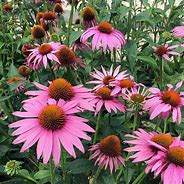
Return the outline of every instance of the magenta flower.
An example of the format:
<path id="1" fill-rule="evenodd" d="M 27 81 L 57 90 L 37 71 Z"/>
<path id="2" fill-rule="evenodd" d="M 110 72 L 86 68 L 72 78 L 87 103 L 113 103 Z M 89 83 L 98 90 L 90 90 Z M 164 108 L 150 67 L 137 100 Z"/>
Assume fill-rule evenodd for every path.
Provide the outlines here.
<path id="1" fill-rule="evenodd" d="M 46 68 L 48 63 L 48 60 L 53 61 L 54 61 L 60 64 L 59 60 L 58 59 L 55 55 L 56 52 L 58 52 L 61 46 L 61 44 L 57 42 L 51 42 L 49 43 L 44 43 L 41 45 L 37 45 L 39 46 L 35 48 L 30 50 L 31 52 L 27 58 L 27 64 L 30 68 L 37 69 L 43 66 Z"/>
<path id="2" fill-rule="evenodd" d="M 164 44 L 166 45 L 158 47 L 152 46 L 152 49 L 153 47 L 155 53 L 160 57 L 161 57 L 166 60 L 171 62 L 173 60 L 168 56 L 171 55 L 175 55 L 179 56 L 180 54 L 177 52 L 171 50 L 180 46 L 178 45 L 168 46 L 168 44 Z"/>
<path id="3" fill-rule="evenodd" d="M 120 112 L 125 112 L 125 107 L 121 101 L 113 95 L 111 95 L 112 90 L 107 87 L 103 87 L 99 88 L 96 92 L 96 96 L 95 94 L 94 97 L 91 98 L 90 102 L 93 104 L 95 104 L 95 116 L 100 111 L 103 106 L 105 106 L 105 108 L 110 114 L 111 112 L 112 111 L 117 112 L 117 110 L 122 111 Z"/>
<path id="4" fill-rule="evenodd" d="M 184 38 L 184 22 L 182 22 L 183 26 L 176 26 L 172 31 L 173 36 L 177 38 Z"/>
<path id="5" fill-rule="evenodd" d="M 154 172 L 154 178 L 155 178 L 160 174 L 161 174 L 161 178 L 163 182 L 163 184 L 182 184 L 184 180 L 184 142 L 179 140 L 181 139 L 179 137 L 170 145 L 168 150 L 164 150 L 160 151 L 148 161 L 147 162 L 147 167 L 145 171 L 147 173 L 151 171 L 152 172 Z"/>
<path id="6" fill-rule="evenodd" d="M 132 135 L 128 134 L 124 136 L 132 138 L 132 140 L 124 141 L 126 143 L 134 145 L 135 146 L 130 147 L 125 149 L 125 151 L 130 152 L 136 152 L 136 153 L 128 158 L 134 158 L 133 162 L 140 162 L 145 161 L 156 155 L 159 150 L 167 150 L 172 143 L 173 143 L 174 139 L 171 135 L 167 134 L 162 134 L 164 133 L 159 134 L 155 132 L 146 132 L 145 130 L 141 129 L 138 130 L 133 132 L 136 135 Z"/>
<path id="7" fill-rule="evenodd" d="M 86 50 L 84 51 L 90 50 L 90 48 L 88 42 L 84 43 L 83 44 L 80 40 L 80 38 L 78 39 L 72 44 L 72 48 L 74 52 L 78 50 L 81 51 Z"/>
<path id="8" fill-rule="evenodd" d="M 76 159 L 76 154 L 74 148 L 74 146 L 84 153 L 84 148 L 81 142 L 80 138 L 87 140 L 92 140 L 85 132 L 95 132 L 92 128 L 85 123 L 89 120 L 74 115 L 80 111 L 76 107 L 77 103 L 71 102 L 66 102 L 63 100 L 59 100 L 57 104 L 55 100 L 52 99 L 47 102 L 39 100 L 35 101 L 31 101 L 23 105 L 25 111 L 23 112 L 18 111 L 13 113 L 13 115 L 24 118 L 9 125 L 9 128 L 19 128 L 12 133 L 13 136 L 19 136 L 12 142 L 15 144 L 24 143 L 20 151 L 23 152 L 28 149 L 32 146 L 37 142 L 37 160 L 43 155 L 43 163 L 46 164 L 51 156 L 52 155 L 56 166 L 59 164 L 61 151 L 61 144 L 66 151 L 72 156 Z"/>
<path id="9" fill-rule="evenodd" d="M 177 83 L 175 88 L 170 84 L 167 85 L 168 89 L 167 91 L 160 91 L 160 89 L 156 88 L 150 88 L 149 90 L 152 94 L 146 102 L 144 108 L 145 106 L 145 109 L 149 110 L 151 114 L 150 118 L 151 120 L 160 115 L 163 118 L 167 118 L 171 113 L 172 115 L 173 122 L 176 122 L 176 120 L 179 124 L 181 121 L 181 108 L 184 104 L 184 92 L 179 92 L 175 91 L 177 90 L 182 86 L 183 82 L 181 81 Z"/>
<path id="10" fill-rule="evenodd" d="M 82 34 L 81 39 L 82 42 L 86 42 L 87 41 L 89 37 L 93 36 L 92 43 L 92 47 L 93 51 L 96 47 L 97 51 L 101 46 L 103 48 L 103 52 L 105 52 L 108 46 L 111 52 L 113 51 L 113 48 L 117 49 L 122 47 L 126 42 L 125 37 L 121 32 L 113 28 L 111 24 L 106 22 L 102 22 L 97 26 L 95 26 L 88 29 Z"/>
<path id="11" fill-rule="evenodd" d="M 41 90 L 33 91 L 28 91 L 24 94 L 34 96 L 36 96 L 32 98 L 24 101 L 25 102 L 34 101 L 37 99 L 41 99 L 39 100 L 45 101 L 49 100 L 51 98 L 56 100 L 57 101 L 61 99 L 66 101 L 69 102 L 77 103 L 78 104 L 77 106 L 83 109 L 94 111 L 93 104 L 89 102 L 90 99 L 88 98 L 92 98 L 95 96 L 90 92 L 91 90 L 84 87 L 82 86 L 84 85 L 73 86 L 66 80 L 63 78 L 60 78 L 56 79 L 50 83 L 49 87 L 43 85 L 35 82 L 33 84 Z"/>
<path id="12" fill-rule="evenodd" d="M 106 71 L 103 66 L 101 66 L 102 70 L 102 72 L 95 69 L 94 68 L 95 72 L 91 73 L 91 76 L 96 79 L 98 80 L 91 81 L 87 83 L 92 84 L 96 84 L 98 85 L 93 88 L 95 90 L 100 88 L 103 87 L 108 86 L 106 87 L 111 86 L 113 86 L 110 84 L 114 81 L 117 81 L 122 80 L 122 79 L 127 77 L 128 76 L 127 71 L 120 72 L 119 73 L 121 65 L 120 67 L 119 65 L 113 72 L 113 65 L 111 65 L 111 67 L 109 71 Z"/>
<path id="13" fill-rule="evenodd" d="M 97 164 L 102 168 L 107 169 L 108 167 L 109 166 L 111 174 L 112 173 L 114 169 L 116 171 L 119 165 L 121 164 L 125 166 L 125 161 L 122 157 L 121 151 L 122 153 L 122 148 L 120 140 L 117 136 L 113 135 L 111 135 L 103 139 L 98 143 L 90 147 L 89 151 L 96 151 L 90 156 L 89 160 L 97 158 L 96 159 L 95 165 Z"/>

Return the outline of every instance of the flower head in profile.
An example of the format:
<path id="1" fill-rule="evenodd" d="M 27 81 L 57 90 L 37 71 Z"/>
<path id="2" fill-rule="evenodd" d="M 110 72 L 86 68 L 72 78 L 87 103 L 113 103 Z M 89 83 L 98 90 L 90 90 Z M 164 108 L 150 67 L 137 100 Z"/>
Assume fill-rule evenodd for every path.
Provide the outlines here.
<path id="1" fill-rule="evenodd" d="M 102 65 L 101 66 L 102 72 L 95 69 L 94 68 L 95 72 L 91 73 L 91 77 L 92 77 L 97 80 L 94 80 L 87 83 L 92 84 L 96 84 L 96 85 L 93 89 L 95 90 L 100 88 L 103 87 L 108 86 L 106 87 L 111 86 L 111 83 L 115 81 L 118 81 L 122 79 L 127 77 L 128 76 L 127 71 L 120 72 L 120 70 L 121 66 L 118 66 L 113 72 L 113 65 L 111 65 L 111 67 L 109 71 L 106 71 Z"/>
<path id="2" fill-rule="evenodd" d="M 56 13 L 52 11 L 47 11 L 49 12 L 45 12 L 44 11 L 43 16 L 41 20 L 42 22 L 47 23 L 53 23 L 58 21 L 58 19 Z"/>
<path id="3" fill-rule="evenodd" d="M 183 24 L 182 26 L 177 26 L 173 29 L 171 30 L 173 31 L 171 31 L 174 37 L 179 38 L 184 38 L 184 26 L 184 22 L 180 23 Z"/>
<path id="4" fill-rule="evenodd" d="M 62 45 L 58 51 L 57 51 L 56 55 L 58 59 L 60 64 L 58 64 L 62 67 L 66 67 L 73 66 L 77 63 L 77 59 L 74 52 L 68 47 L 63 45 L 63 47 Z"/>
<path id="5" fill-rule="evenodd" d="M 144 110 L 144 105 L 146 102 L 148 98 L 149 93 L 147 89 L 143 84 L 138 84 L 140 85 L 135 86 L 132 88 L 128 89 L 123 93 L 122 94 L 123 98 L 128 102 L 131 109 L 134 110 L 138 109 L 140 110 Z"/>
<path id="6" fill-rule="evenodd" d="M 124 135 L 127 137 L 132 138 L 132 140 L 123 141 L 126 143 L 133 145 L 133 146 L 126 148 L 125 151 L 132 153 L 136 153 L 128 158 L 134 158 L 133 162 L 140 162 L 145 161 L 151 158 L 157 154 L 159 152 L 157 151 L 167 150 L 172 143 L 174 142 L 175 138 L 168 134 L 161 133 L 159 134 L 155 132 L 146 132 L 146 131 L 142 129 L 138 129 L 137 131 L 134 131 L 134 135 L 128 134 Z"/>
<path id="7" fill-rule="evenodd" d="M 35 46 L 34 45 L 29 43 L 25 43 L 25 45 L 24 43 L 21 49 L 21 51 L 24 56 L 25 57 L 26 57 L 32 52 L 30 50 L 35 48 Z"/>
<path id="8" fill-rule="evenodd" d="M 27 64 L 30 68 L 37 69 L 41 66 L 44 66 L 46 69 L 48 62 L 48 60 L 53 61 L 54 61 L 60 64 L 59 60 L 58 59 L 55 55 L 56 52 L 60 49 L 61 45 L 59 42 L 52 42 L 48 43 L 44 43 L 35 48 L 30 50 L 31 52 L 27 58 Z"/>
<path id="9" fill-rule="evenodd" d="M 151 88 L 148 90 L 152 93 L 149 97 L 145 104 L 145 109 L 149 110 L 151 114 L 150 117 L 151 120 L 158 116 L 161 116 L 162 118 L 166 118 L 170 115 L 172 115 L 173 122 L 177 122 L 180 123 L 181 121 L 181 109 L 183 105 L 184 107 L 184 92 L 178 92 L 178 89 L 182 87 L 183 82 L 181 81 L 177 83 L 175 88 L 170 84 L 167 85 L 168 89 L 169 90 L 163 91 L 159 90 L 161 89 L 155 88 Z"/>
<path id="10" fill-rule="evenodd" d="M 39 25 L 34 25 L 31 31 L 33 39 L 39 40 L 40 39 L 44 38 L 46 34 L 46 33 L 43 27 Z"/>
<path id="11" fill-rule="evenodd" d="M 51 82 L 48 87 L 38 83 L 34 82 L 35 86 L 39 88 L 39 90 L 35 91 L 27 91 L 26 93 L 27 95 L 31 95 L 33 97 L 30 99 L 26 100 L 26 102 L 33 101 L 37 99 L 44 100 L 42 101 L 47 101 L 51 98 L 56 100 L 57 101 L 61 99 L 65 101 L 70 102 L 77 103 L 77 106 L 83 109 L 87 110 L 94 111 L 93 107 L 94 105 L 93 104 L 89 102 L 89 98 L 92 98 L 93 96 L 94 95 L 90 92 L 91 90 L 84 87 L 82 86 L 84 85 L 73 86 L 66 80 L 63 78 L 58 78 Z"/>
<path id="12" fill-rule="evenodd" d="M 62 5 L 60 3 L 57 3 L 54 5 L 54 9 L 53 9 L 56 14 L 57 12 L 57 15 L 63 14 L 64 12 Z"/>
<path id="13" fill-rule="evenodd" d="M 24 90 L 26 85 L 25 83 L 25 79 L 23 78 L 21 78 L 19 77 L 14 76 L 10 78 L 7 82 L 7 84 L 11 86 L 11 85 L 15 85 L 16 89 L 15 87 L 15 93 L 18 93 Z"/>
<path id="14" fill-rule="evenodd" d="M 90 50 L 90 48 L 88 42 L 85 43 L 81 42 L 80 38 L 78 39 L 73 43 L 72 47 L 75 53 L 75 51 L 83 51 L 86 50 L 84 51 Z"/>
<path id="15" fill-rule="evenodd" d="M 117 112 L 117 110 L 122 111 L 120 112 L 125 112 L 125 107 L 123 103 L 114 95 L 111 95 L 112 90 L 110 88 L 106 87 L 102 87 L 100 88 L 95 91 L 95 95 L 90 100 L 91 103 L 95 104 L 95 115 L 99 113 L 102 108 L 102 107 L 106 107 L 105 108 L 110 114 L 112 111 Z"/>
<path id="16" fill-rule="evenodd" d="M 84 148 L 82 144 L 80 139 L 91 140 L 91 139 L 87 134 L 87 132 L 95 132 L 92 128 L 85 123 L 89 120 L 84 118 L 74 115 L 80 111 L 76 107 L 77 103 L 71 102 L 66 102 L 63 100 L 56 101 L 52 99 L 53 100 L 45 101 L 38 100 L 36 101 L 31 101 L 23 105 L 23 109 L 26 110 L 22 112 L 18 111 L 13 113 L 13 115 L 24 118 L 20 120 L 10 124 L 8 128 L 16 128 L 16 130 L 11 134 L 18 137 L 13 141 L 13 144 L 17 144 L 24 143 L 20 151 L 20 152 L 24 152 L 32 146 L 37 143 L 37 160 L 43 155 L 43 163 L 46 164 L 51 156 L 52 154 L 56 167 L 59 163 L 60 159 L 61 144 L 66 151 L 72 156 L 76 159 L 76 154 L 74 148 L 74 146 L 84 153 Z"/>
<path id="17" fill-rule="evenodd" d="M 184 170 L 184 142 L 180 140 L 179 136 L 169 147 L 167 150 L 160 151 L 148 161 L 147 162 L 147 167 L 145 171 L 147 173 L 151 171 L 152 172 L 154 172 L 154 178 L 155 178 L 159 175 L 161 175 L 161 179 L 163 182 L 163 184 L 182 184 L 184 180 L 184 174 L 183 176 Z"/>
<path id="18" fill-rule="evenodd" d="M 23 77 L 28 77 L 30 74 L 30 68 L 26 67 L 28 66 L 22 65 L 18 68 L 18 74 L 22 76 Z"/>
<path id="19" fill-rule="evenodd" d="M 96 19 L 96 15 L 94 14 L 96 14 L 93 8 L 89 6 L 85 6 L 87 7 L 83 7 L 85 8 L 82 10 L 83 24 L 86 29 L 90 28 L 90 27 L 98 25 L 97 24 Z"/>
<path id="20" fill-rule="evenodd" d="M 95 165 L 97 164 L 102 168 L 107 169 L 109 166 L 111 174 L 112 173 L 114 169 L 116 171 L 119 165 L 122 164 L 124 167 L 125 165 L 125 161 L 122 157 L 122 148 L 120 140 L 117 136 L 113 135 L 110 135 L 101 140 L 100 142 L 90 147 L 89 151 L 94 151 L 94 152 L 90 157 L 89 159 L 96 159 L 95 164 Z"/>
<path id="21" fill-rule="evenodd" d="M 179 56 L 180 54 L 178 52 L 171 50 L 180 46 L 178 45 L 167 46 L 169 45 L 167 44 L 163 45 L 165 46 L 155 47 L 157 46 L 152 46 L 152 49 L 153 47 L 155 53 L 160 57 L 166 60 L 171 62 L 172 60 L 169 55 L 175 55 Z"/>
<path id="22" fill-rule="evenodd" d="M 122 47 L 126 42 L 125 37 L 122 33 L 114 28 L 113 28 L 111 24 L 107 22 L 102 22 L 96 26 L 92 27 L 88 29 L 82 34 L 81 39 L 82 42 L 86 42 L 91 36 L 93 36 L 92 41 L 92 47 L 93 51 L 96 47 L 97 51 L 101 46 L 103 48 L 103 52 L 105 52 L 107 50 L 107 46 L 109 48 L 112 53 L 113 49 L 113 48 L 118 49 Z"/>
<path id="23" fill-rule="evenodd" d="M 8 13 L 12 11 L 13 10 L 13 6 L 9 3 L 5 4 L 3 6 L 3 11 L 6 13 Z"/>

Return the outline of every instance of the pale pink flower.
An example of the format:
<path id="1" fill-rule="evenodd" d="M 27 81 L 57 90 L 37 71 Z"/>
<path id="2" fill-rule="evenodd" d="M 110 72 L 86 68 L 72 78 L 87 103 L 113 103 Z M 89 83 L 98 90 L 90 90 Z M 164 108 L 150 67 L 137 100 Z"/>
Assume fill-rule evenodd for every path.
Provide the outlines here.
<path id="1" fill-rule="evenodd" d="M 90 157 L 89 159 L 96 159 L 95 164 L 95 165 L 97 164 L 102 168 L 106 169 L 109 167 L 110 169 L 111 175 L 114 169 L 116 171 L 119 165 L 121 164 L 125 166 L 125 161 L 122 157 L 122 148 L 120 140 L 117 136 L 113 135 L 111 135 L 103 139 L 98 143 L 90 147 L 89 151 L 95 151 Z"/>
<path id="2" fill-rule="evenodd" d="M 152 49 L 153 47 L 155 53 L 160 57 L 161 57 L 166 60 L 170 62 L 173 60 L 168 56 L 171 55 L 175 55 L 179 56 L 180 54 L 178 52 L 174 51 L 171 50 L 180 46 L 178 45 L 167 46 L 169 45 L 167 44 L 163 45 L 165 46 L 155 47 L 157 46 L 152 46 Z"/>
<path id="3" fill-rule="evenodd" d="M 125 112 L 125 108 L 124 104 L 116 97 L 117 96 L 111 95 L 112 90 L 107 87 L 102 87 L 98 89 L 95 93 L 96 95 L 93 96 L 90 100 L 91 103 L 94 104 L 95 104 L 95 115 L 99 113 L 99 112 L 102 108 L 104 106 L 106 110 L 110 113 L 113 111 L 116 113 L 117 111 L 118 110 L 122 112 Z"/>
<path id="4" fill-rule="evenodd" d="M 103 48 L 103 52 L 105 52 L 108 46 L 111 52 L 113 51 L 113 48 L 117 49 L 122 47 L 126 42 L 125 37 L 122 33 L 114 28 L 113 28 L 111 24 L 106 22 L 101 22 L 99 25 L 92 27 L 88 29 L 82 34 L 81 39 L 82 42 L 86 42 L 91 36 L 93 36 L 92 41 L 92 47 L 93 51 L 96 47 L 97 51 L 101 46 Z"/>
<path id="5" fill-rule="evenodd" d="M 63 100 L 59 100 L 58 103 L 52 99 L 47 102 L 42 100 L 32 101 L 23 105 L 23 109 L 26 110 L 22 112 L 18 111 L 13 113 L 13 115 L 24 118 L 9 125 L 9 128 L 19 128 L 12 133 L 13 136 L 19 136 L 12 142 L 15 144 L 24 143 L 20 151 L 20 152 L 24 152 L 32 146 L 37 142 L 37 160 L 43 155 L 43 163 L 46 164 L 51 156 L 52 155 L 56 166 L 59 164 L 61 151 L 61 144 L 66 151 L 72 156 L 76 159 L 76 154 L 74 148 L 74 146 L 84 153 L 84 148 L 82 144 L 80 139 L 91 140 L 91 138 L 85 133 L 90 132 L 95 132 L 92 128 L 85 123 L 89 121 L 84 118 L 76 116 L 75 113 L 78 113 L 79 111 L 76 107 L 77 103 L 71 102 L 66 102 Z"/>
<path id="6" fill-rule="evenodd" d="M 95 69 L 94 70 L 96 71 L 90 74 L 94 79 L 98 79 L 96 80 L 94 80 L 87 83 L 92 84 L 96 84 L 98 85 L 93 88 L 95 90 L 100 88 L 103 87 L 107 86 L 107 87 L 109 86 L 113 86 L 110 84 L 114 81 L 118 81 L 128 77 L 127 71 L 124 71 L 120 72 L 120 70 L 121 66 L 118 66 L 113 72 L 113 65 L 111 65 L 111 67 L 109 71 L 106 71 L 102 65 L 101 66 L 102 72 Z"/>
<path id="7" fill-rule="evenodd" d="M 160 115 L 162 118 L 166 118 L 170 115 L 172 115 L 173 122 L 177 122 L 180 123 L 181 121 L 181 109 L 183 105 L 184 107 L 184 92 L 178 92 L 177 90 L 182 87 L 183 81 L 181 81 L 177 83 L 175 88 L 170 84 L 167 85 L 168 89 L 167 91 L 161 91 L 160 89 L 156 88 L 150 88 L 149 90 L 152 94 L 148 97 L 151 98 L 147 100 L 144 106 L 145 109 L 149 110 L 151 114 L 150 118 L 151 120 Z"/>
<path id="8" fill-rule="evenodd" d="M 41 45 L 37 45 L 39 46 L 33 49 L 30 49 L 31 52 L 27 58 L 27 64 L 30 68 L 37 69 L 41 67 L 42 66 L 47 67 L 48 61 L 54 61 L 60 64 L 60 63 L 58 59 L 55 55 L 56 52 L 58 52 L 61 46 L 61 44 L 57 42 L 52 42 L 48 43 L 44 43 Z"/>
<path id="9" fill-rule="evenodd" d="M 159 134 L 155 132 L 146 132 L 146 131 L 142 129 L 138 129 L 137 131 L 134 131 L 134 135 L 128 134 L 125 135 L 125 137 L 128 137 L 133 139 L 131 140 L 123 141 L 126 143 L 134 145 L 134 146 L 124 149 L 125 151 L 133 153 L 136 152 L 136 153 L 128 158 L 134 158 L 133 162 L 140 162 L 145 161 L 151 158 L 156 155 L 159 150 L 167 150 L 172 143 L 173 143 L 174 139 L 171 135 L 167 134 L 162 134 L 164 133 Z"/>
<path id="10" fill-rule="evenodd" d="M 179 38 L 184 38 L 184 22 L 182 22 L 183 26 L 177 26 L 173 29 L 171 30 L 173 31 L 171 31 L 174 37 Z"/>
<path id="11" fill-rule="evenodd" d="M 40 90 L 30 91 L 28 91 L 24 94 L 32 96 L 32 98 L 24 101 L 25 102 L 34 101 L 37 99 L 39 99 L 43 101 L 46 101 L 51 98 L 55 99 L 57 101 L 60 99 L 64 100 L 68 102 L 70 101 L 74 103 L 77 103 L 80 108 L 87 110 L 94 111 L 93 104 L 89 102 L 90 99 L 88 98 L 93 98 L 94 95 L 90 92 L 91 90 L 86 88 L 82 85 L 72 86 L 68 81 L 63 78 L 58 78 L 51 82 L 48 87 L 43 85 L 36 82 L 32 83 Z"/>
<path id="12" fill-rule="evenodd" d="M 147 173 L 151 171 L 152 172 L 154 172 L 154 178 L 155 178 L 160 174 L 161 174 L 161 178 L 163 182 L 163 184 L 182 184 L 184 180 L 184 142 L 180 140 L 180 137 L 179 137 L 175 139 L 175 140 L 169 147 L 169 149 L 160 151 L 148 161 L 147 162 L 147 167 L 145 171 Z"/>

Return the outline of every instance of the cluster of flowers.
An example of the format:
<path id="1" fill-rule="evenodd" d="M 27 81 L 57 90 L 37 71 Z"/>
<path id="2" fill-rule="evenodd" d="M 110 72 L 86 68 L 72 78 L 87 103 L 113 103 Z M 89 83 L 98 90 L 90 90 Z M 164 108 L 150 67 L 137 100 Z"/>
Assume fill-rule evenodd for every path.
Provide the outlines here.
<path id="1" fill-rule="evenodd" d="M 159 133 L 161 134 L 159 134 L 155 132 L 147 132 L 142 129 L 140 129 L 136 131 L 135 130 L 134 135 L 127 134 L 126 137 L 132 138 L 132 140 L 128 140 L 124 142 L 135 146 L 133 146 L 125 149 L 126 151 L 136 153 L 129 157 L 134 159 L 133 161 L 134 163 L 141 162 L 145 162 L 147 166 L 145 170 L 146 173 L 153 172 L 155 178 L 160 175 L 162 180 L 164 184 L 170 184 L 168 183 L 175 184 L 182 184 L 184 180 L 184 141 L 180 140 L 180 137 L 174 137 L 169 134 Z"/>

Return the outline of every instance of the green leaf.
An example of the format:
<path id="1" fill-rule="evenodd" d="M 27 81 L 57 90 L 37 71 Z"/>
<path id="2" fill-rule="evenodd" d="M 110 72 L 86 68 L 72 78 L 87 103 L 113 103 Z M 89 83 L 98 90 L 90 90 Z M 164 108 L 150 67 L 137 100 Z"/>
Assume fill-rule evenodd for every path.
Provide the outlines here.
<path id="1" fill-rule="evenodd" d="M 10 78 L 14 76 L 17 76 L 18 75 L 18 71 L 16 67 L 15 67 L 13 63 L 11 63 L 8 74 L 8 78 Z"/>
<path id="2" fill-rule="evenodd" d="M 79 39 L 79 38 L 82 34 L 82 32 L 80 31 L 73 31 L 72 33 L 71 31 L 70 38 L 70 44 L 69 42 L 70 45 L 75 41 L 78 39 Z"/>
<path id="3" fill-rule="evenodd" d="M 9 97 L 10 99 L 12 95 L 8 96 L 0 96 L 0 102 L 2 102 L 9 99 Z"/>
<path id="4" fill-rule="evenodd" d="M 142 12 L 138 14 L 135 18 L 136 21 L 145 22 L 147 22 L 151 24 L 152 25 L 154 25 L 154 22 L 149 15 L 148 12 L 144 11 L 146 12 Z"/>
<path id="5" fill-rule="evenodd" d="M 158 69 L 157 63 L 152 57 L 148 56 L 137 56 L 137 60 L 138 59 L 149 65 L 149 66 L 155 68 L 153 69 Z"/>
<path id="6" fill-rule="evenodd" d="M 0 145 L 0 151 L 1 149 L 0 153 L 0 157 L 1 159 L 4 155 L 5 157 L 5 155 L 9 149 L 8 147 L 4 145 Z"/>
<path id="7" fill-rule="evenodd" d="M 50 171 L 48 170 L 41 170 L 39 171 L 34 175 L 34 179 L 42 179 L 48 177 L 50 177 Z"/>
<path id="8" fill-rule="evenodd" d="M 69 163 L 67 163 L 68 170 L 70 170 L 70 173 L 74 174 L 87 173 L 85 172 L 89 171 L 94 168 L 94 167 L 93 163 L 89 160 L 85 159 L 79 159 L 75 160 Z"/>

